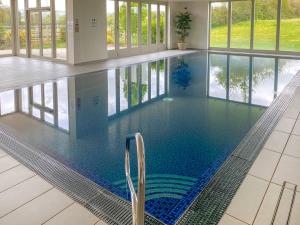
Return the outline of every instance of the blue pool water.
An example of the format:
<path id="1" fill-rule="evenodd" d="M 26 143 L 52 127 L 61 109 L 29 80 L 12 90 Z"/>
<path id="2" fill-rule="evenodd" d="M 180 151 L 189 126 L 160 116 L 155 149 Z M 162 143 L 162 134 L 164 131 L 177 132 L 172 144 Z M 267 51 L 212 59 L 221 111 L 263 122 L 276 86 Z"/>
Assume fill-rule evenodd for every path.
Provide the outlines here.
<path id="1" fill-rule="evenodd" d="M 121 68 L 68 78 L 0 93 L 1 114 L 0 123 L 18 133 L 31 144 L 38 146 L 41 150 L 124 199 L 130 199 L 125 179 L 124 163 L 125 139 L 128 134 L 139 132 L 143 135 L 146 149 L 146 211 L 158 219 L 168 224 L 174 224 L 195 198 L 203 189 L 238 144 L 300 68 L 300 61 L 280 58 L 218 54 L 200 52 L 198 53 L 159 60 Z M 132 151 L 132 176 L 136 177 L 137 169 L 135 151 Z"/>

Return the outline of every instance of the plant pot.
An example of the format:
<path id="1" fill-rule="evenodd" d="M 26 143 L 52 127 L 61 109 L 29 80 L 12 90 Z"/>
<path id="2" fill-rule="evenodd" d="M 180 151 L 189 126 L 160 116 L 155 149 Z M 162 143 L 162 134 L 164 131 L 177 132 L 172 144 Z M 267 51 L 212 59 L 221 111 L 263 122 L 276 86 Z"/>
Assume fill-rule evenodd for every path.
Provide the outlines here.
<path id="1" fill-rule="evenodd" d="M 179 42 L 178 45 L 178 49 L 181 50 L 186 50 L 187 48 L 187 43 L 183 42 Z"/>

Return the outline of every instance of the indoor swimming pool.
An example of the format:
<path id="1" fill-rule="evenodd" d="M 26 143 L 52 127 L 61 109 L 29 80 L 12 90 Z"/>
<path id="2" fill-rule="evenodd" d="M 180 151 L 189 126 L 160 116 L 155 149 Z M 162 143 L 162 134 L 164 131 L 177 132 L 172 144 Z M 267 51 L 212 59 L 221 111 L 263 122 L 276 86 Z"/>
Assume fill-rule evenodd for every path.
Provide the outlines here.
<path id="1" fill-rule="evenodd" d="M 130 201 L 130 194 L 125 177 L 124 162 L 126 135 L 138 132 L 142 133 L 145 144 L 146 170 L 146 212 L 165 224 L 175 224 L 195 199 L 205 188 L 215 174 L 271 104 L 277 98 L 300 68 L 300 60 L 288 58 L 215 53 L 203 51 L 201 52 L 132 65 L 126 67 L 108 70 L 54 80 L 6 91 L 0 93 L 0 128 L 7 130 L 23 142 L 31 145 L 87 178 L 122 199 Z M 136 183 L 137 167 L 135 151 L 132 151 L 131 174 Z"/>

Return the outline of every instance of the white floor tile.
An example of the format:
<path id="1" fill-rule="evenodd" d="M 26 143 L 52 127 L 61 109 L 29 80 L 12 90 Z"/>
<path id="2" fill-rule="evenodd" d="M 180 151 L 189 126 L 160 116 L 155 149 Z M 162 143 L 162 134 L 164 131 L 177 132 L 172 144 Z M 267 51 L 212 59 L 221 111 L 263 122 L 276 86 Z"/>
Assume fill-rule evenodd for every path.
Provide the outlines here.
<path id="1" fill-rule="evenodd" d="M 224 214 L 218 225 L 247 225 L 247 224 L 232 217 L 230 215 Z"/>
<path id="2" fill-rule="evenodd" d="M 5 151 L 1 149 L 0 150 L 0 158 L 6 155 L 7 155 Z"/>
<path id="3" fill-rule="evenodd" d="M 57 215 L 45 223 L 45 225 L 94 225 L 97 221 L 98 223 L 99 219 L 85 208 L 81 206 L 77 203 L 75 203 L 61 212 Z"/>
<path id="4" fill-rule="evenodd" d="M 296 121 L 296 120 L 288 118 L 282 118 L 278 123 L 275 129 L 275 130 L 284 132 L 289 133 L 291 133 L 293 128 Z"/>
<path id="5" fill-rule="evenodd" d="M 284 151 L 285 154 L 292 155 L 290 156 L 300 157 L 300 136 L 295 135 L 291 135 L 288 142 L 286 147 Z"/>
<path id="6" fill-rule="evenodd" d="M 7 225 L 11 224 L 16 225 L 39 225 L 45 222 L 73 203 L 74 202 L 63 193 L 56 189 L 53 189 L 38 197 L 19 208 L 14 211 L 6 216 L 0 219 L 0 225 Z"/>
<path id="7" fill-rule="evenodd" d="M 1 158 L 0 159 L 0 173 L 1 173 L 14 167 L 20 164 L 20 163 L 11 157 L 9 156 L 5 156 Z"/>
<path id="8" fill-rule="evenodd" d="M 251 168 L 249 172 L 249 174 L 266 180 L 270 181 L 274 172 L 281 155 L 281 154 L 276 152 L 263 149 L 255 161 Z"/>
<path id="9" fill-rule="evenodd" d="M 52 186 L 42 179 L 37 176 L 34 177 L 29 179 L 1 193 L 0 194 L 0 218 L 7 214 L 26 203 L 38 196 L 51 189 L 53 187 Z"/>
<path id="10" fill-rule="evenodd" d="M 290 106 L 292 107 L 288 107 L 287 111 L 284 113 L 284 117 L 294 119 L 296 120 L 298 117 L 300 110 L 297 108 Z"/>
<path id="11" fill-rule="evenodd" d="M 0 174 L 0 193 L 9 188 L 16 185 L 16 184 L 20 183 L 25 180 L 35 175 L 32 171 L 28 169 L 24 166 L 23 165 L 19 165 L 19 166 L 13 168 L 7 171 Z"/>
<path id="12" fill-rule="evenodd" d="M 236 194 L 227 210 L 228 214 L 240 220 L 249 224 L 252 224 L 255 218 L 255 216 L 258 210 L 268 186 L 268 182 L 258 178 L 248 175 L 243 182 Z"/>
<path id="13" fill-rule="evenodd" d="M 294 204 L 292 210 L 290 221 L 289 225 L 299 225 L 300 223 L 300 212 L 299 214 L 300 210 L 300 193 L 298 192 L 297 191 Z"/>
<path id="14" fill-rule="evenodd" d="M 285 155 L 283 155 L 280 161 L 276 170 L 273 178 L 272 181 L 273 182 L 281 185 L 285 181 L 295 184 L 299 186 L 300 186 L 300 159 L 298 158 L 293 157 Z"/>
<path id="15" fill-rule="evenodd" d="M 281 185 L 271 184 L 268 189 L 262 204 L 260 208 L 256 218 L 253 224 L 254 225 L 270 225 L 272 220 L 272 219 L 276 206 L 280 193 L 281 189 Z"/>
<path id="16" fill-rule="evenodd" d="M 269 138 L 268 139 L 264 147 L 264 148 L 275 151 L 281 153 L 282 153 L 289 137 L 289 134 L 283 132 L 277 131 L 273 131 Z"/>
<path id="17" fill-rule="evenodd" d="M 296 135 L 299 135 L 300 137 L 300 120 L 297 120 L 296 124 L 292 133 Z"/>

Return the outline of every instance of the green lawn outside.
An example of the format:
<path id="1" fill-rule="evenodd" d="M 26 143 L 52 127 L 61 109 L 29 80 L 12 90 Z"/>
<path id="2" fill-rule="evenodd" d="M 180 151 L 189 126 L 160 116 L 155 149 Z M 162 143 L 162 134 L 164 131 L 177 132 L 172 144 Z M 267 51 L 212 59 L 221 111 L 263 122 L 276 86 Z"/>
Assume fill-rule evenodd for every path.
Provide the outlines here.
<path id="1" fill-rule="evenodd" d="M 260 21 L 255 21 L 254 45 L 254 49 L 265 50 L 274 50 L 276 43 L 276 20 L 262 20 Z M 285 51 L 300 51 L 300 19 L 290 19 L 286 20 L 281 20 L 280 50 Z M 249 49 L 250 45 L 250 22 L 240 22 L 232 26 L 232 35 L 231 39 L 232 47 L 235 48 Z M 227 47 L 227 26 L 219 26 L 211 29 L 211 47 Z"/>

